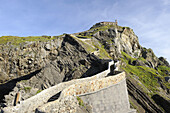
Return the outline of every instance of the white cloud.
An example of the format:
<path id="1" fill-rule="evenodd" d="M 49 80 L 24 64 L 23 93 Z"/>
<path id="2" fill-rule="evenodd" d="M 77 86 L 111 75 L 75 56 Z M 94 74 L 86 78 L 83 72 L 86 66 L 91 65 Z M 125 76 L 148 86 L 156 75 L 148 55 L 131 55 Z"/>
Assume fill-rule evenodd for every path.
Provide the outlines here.
<path id="1" fill-rule="evenodd" d="M 170 5 L 170 0 L 162 0 L 163 4 L 166 5 Z"/>
<path id="2" fill-rule="evenodd" d="M 161 2 L 161 0 L 157 0 L 153 1 L 154 0 L 146 0 L 140 1 L 138 0 L 134 1 L 130 0 L 122 1 L 121 0 L 107 4 L 108 5 L 102 3 L 104 2 L 99 2 L 95 0 L 92 5 L 98 4 L 95 6 L 95 10 L 90 11 L 88 12 L 90 13 L 85 15 L 90 18 L 87 19 L 94 21 L 107 21 L 109 20 L 114 21 L 114 19 L 118 19 L 118 22 L 122 25 L 129 26 L 132 28 L 139 38 L 140 42 L 141 45 L 148 48 L 152 48 L 155 53 L 158 57 L 162 56 L 166 58 L 170 61 L 170 55 L 168 51 L 169 50 L 170 51 L 169 45 L 170 43 L 170 35 L 169 37 L 170 29 L 170 20 L 169 22 L 170 14 L 168 10 L 169 10 L 167 5 L 170 3 L 168 0 L 164 0 L 164 2 Z"/>
<path id="3" fill-rule="evenodd" d="M 169 36 L 170 30 L 170 24 L 169 17 L 170 19 L 170 14 L 167 7 L 166 8 L 164 4 L 159 4 L 159 7 L 158 5 L 147 7 L 149 6 L 144 6 L 144 10 L 139 9 L 136 7 L 138 11 L 137 11 L 138 13 L 126 15 L 125 18 L 126 19 L 128 16 L 128 20 L 125 20 L 128 26 L 132 26 L 132 27 L 139 38 L 140 44 L 143 44 L 141 45 L 148 48 L 152 48 L 156 55 L 158 56 L 162 56 L 168 59 L 169 62 L 170 60 L 170 45 L 169 47 L 170 41 L 170 34 Z M 168 4 L 168 2 L 165 3 Z M 122 20 L 124 19 L 122 18 L 121 18 Z"/>

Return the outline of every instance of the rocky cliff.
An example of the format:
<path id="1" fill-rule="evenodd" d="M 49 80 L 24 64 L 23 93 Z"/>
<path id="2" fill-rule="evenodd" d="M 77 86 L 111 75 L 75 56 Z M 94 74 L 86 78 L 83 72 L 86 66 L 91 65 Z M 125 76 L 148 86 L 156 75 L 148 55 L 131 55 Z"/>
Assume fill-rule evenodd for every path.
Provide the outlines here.
<path id="1" fill-rule="evenodd" d="M 21 100 L 24 100 L 36 94 L 45 89 L 55 85 L 59 83 L 73 79 L 88 77 L 107 69 L 107 63 L 100 59 L 108 59 L 119 60 L 121 64 L 119 69 L 124 71 L 129 75 L 127 81 L 130 100 L 131 106 L 136 109 L 140 112 L 168 112 L 168 108 L 162 104 L 158 103 L 163 99 L 165 103 L 169 104 L 169 81 L 170 67 L 168 63 L 165 58 L 161 57 L 160 58 L 156 57 L 152 50 L 153 49 L 147 49 L 143 47 L 139 44 L 138 38 L 130 27 L 123 27 L 115 25 L 109 25 L 95 26 L 95 25 L 88 30 L 83 32 L 71 34 L 64 34 L 60 36 L 53 36 L 31 37 L 24 37 L 6 36 L 0 37 L 0 76 L 0 97 L 1 107 L 13 105 L 15 95 L 18 91 L 22 94 Z"/>

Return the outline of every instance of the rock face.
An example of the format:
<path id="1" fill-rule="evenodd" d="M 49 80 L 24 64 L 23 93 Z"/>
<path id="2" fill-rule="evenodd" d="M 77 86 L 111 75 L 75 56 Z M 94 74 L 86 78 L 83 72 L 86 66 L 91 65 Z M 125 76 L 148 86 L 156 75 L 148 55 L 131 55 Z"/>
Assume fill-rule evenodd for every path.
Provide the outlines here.
<path id="1" fill-rule="evenodd" d="M 135 104 L 140 103 L 143 107 L 144 108 L 140 108 L 139 107 L 138 112 L 146 112 L 144 111 L 153 113 L 155 112 L 156 113 L 163 113 L 164 111 L 157 106 L 150 98 L 150 97 L 145 94 L 140 87 L 140 86 L 135 85 L 137 84 L 135 80 L 133 80 L 130 78 L 128 78 L 127 81 L 128 91 L 132 101 L 136 101 L 137 103 L 134 102 Z"/>
<path id="2" fill-rule="evenodd" d="M 99 31 L 94 34 L 94 37 L 98 39 L 105 47 L 108 51 L 114 58 L 118 58 L 121 54 L 121 51 L 125 51 L 130 54 L 133 55 L 139 56 L 139 55 L 141 52 L 140 48 L 142 47 L 139 44 L 137 36 L 133 33 L 133 30 L 129 28 L 124 28 L 120 27 L 116 28 L 114 27 L 103 31 Z"/>
<path id="3" fill-rule="evenodd" d="M 24 101 L 21 101 L 17 106 L 11 107 L 7 107 L 2 110 L 5 113 L 10 113 L 35 112 L 40 113 L 44 112 L 48 113 L 55 112 L 69 112 L 73 113 L 78 112 L 102 112 L 100 113 L 107 112 L 126 112 L 131 113 L 136 111 L 130 109 L 130 105 L 128 100 L 128 96 L 125 77 L 125 73 L 124 72 L 120 72 L 115 75 L 111 75 L 109 71 L 112 71 L 110 67 L 113 65 L 113 62 L 109 62 L 109 68 L 106 70 L 91 77 L 73 80 L 66 82 L 61 83 L 54 86 L 43 91 L 37 95 L 34 96 Z M 115 96 L 110 96 L 113 94 Z M 55 97 L 56 99 L 53 98 Z M 100 106 L 99 108 L 97 107 Z"/>
<path id="4" fill-rule="evenodd" d="M 19 91 L 23 92 L 22 93 L 22 98 L 23 100 L 29 97 L 34 95 L 40 90 L 42 90 L 50 87 L 61 82 L 66 81 L 77 78 L 80 78 L 93 64 L 93 71 L 89 71 L 88 74 L 91 74 L 99 72 L 104 69 L 103 66 L 100 61 L 97 57 L 93 55 L 89 55 L 88 53 L 75 39 L 68 35 L 63 36 L 65 37 L 57 38 L 56 40 L 47 42 L 37 42 L 30 44 L 32 45 L 25 46 L 25 49 L 20 49 L 16 51 L 12 50 L 11 49 L 12 57 L 9 53 L 5 56 L 9 56 L 8 59 L 2 62 L 6 65 L 5 66 L 9 68 L 9 70 L 1 66 L 1 69 L 6 69 L 1 72 L 3 73 L 2 78 L 5 82 L 6 80 L 3 78 L 8 78 L 9 82 L 7 82 L 4 84 L 0 85 L 0 90 L 3 92 L 0 94 L 1 102 L 4 97 L 2 97 L 10 92 L 11 92 L 9 95 L 5 96 L 5 101 L 9 104 L 11 105 L 14 98 L 15 93 Z M 51 45 L 51 50 L 49 50 L 49 45 Z M 58 48 L 61 51 L 57 51 Z M 7 47 L 5 47 L 9 49 L 11 48 Z M 12 74 L 14 76 L 9 76 Z M 6 52 L 2 53 L 6 54 Z M 9 66 L 14 65 L 11 67 Z"/>
<path id="5" fill-rule="evenodd" d="M 169 105 L 170 107 L 170 101 L 165 99 L 159 95 L 157 94 L 153 96 L 152 99 L 159 105 L 168 113 L 170 112 Z"/>
<path id="6" fill-rule="evenodd" d="M 130 27 L 123 27 L 113 24 L 103 24 L 99 25 L 97 24 L 88 30 L 83 32 L 72 34 L 65 34 L 60 36 L 46 37 L 49 40 L 42 41 L 35 39 L 27 41 L 23 40 L 17 46 L 10 42 L 0 44 L 0 103 L 0 107 L 9 106 L 13 105 L 14 98 L 17 92 L 21 92 L 21 100 L 27 99 L 35 95 L 43 90 L 60 83 L 74 79 L 82 78 L 91 76 L 96 74 L 107 69 L 107 63 L 100 59 L 109 59 L 118 60 L 122 63 L 119 68 L 124 70 L 128 73 L 128 77 L 129 76 L 133 75 L 134 79 L 140 82 L 148 92 L 145 91 L 141 88 L 141 92 L 143 92 L 148 99 L 151 99 L 153 92 L 158 94 L 164 97 L 169 98 L 169 89 L 167 77 L 169 77 L 170 70 L 170 66 L 164 57 L 157 58 L 151 49 L 147 49 L 143 47 L 139 44 L 138 38 Z M 141 109 L 142 112 L 149 111 L 159 111 L 160 109 L 156 104 L 158 103 L 147 101 L 143 102 L 137 101 L 136 95 L 140 95 L 140 92 L 136 91 L 127 90 L 131 93 L 130 98 L 135 104 L 135 102 L 139 105 L 137 109 Z M 131 69 L 132 70 L 129 74 L 128 69 L 124 69 L 128 66 L 127 65 L 136 67 L 135 69 L 142 68 L 142 72 L 146 72 L 145 68 L 152 71 L 148 71 L 150 77 L 153 81 L 157 80 L 159 85 L 154 85 L 156 91 L 152 91 L 151 89 L 145 88 L 145 83 L 151 79 L 141 81 L 140 76 L 134 75 L 139 73 L 135 70 Z M 135 86 L 139 85 L 129 79 L 128 85 L 130 90 L 130 83 L 135 85 Z M 151 94 L 147 97 L 147 93 Z M 143 100 L 142 96 L 139 100 Z M 148 108 L 148 104 L 152 104 Z M 157 106 L 154 110 L 153 106 Z M 133 90 L 137 89 L 136 86 Z M 126 53 L 127 55 L 123 54 Z"/>

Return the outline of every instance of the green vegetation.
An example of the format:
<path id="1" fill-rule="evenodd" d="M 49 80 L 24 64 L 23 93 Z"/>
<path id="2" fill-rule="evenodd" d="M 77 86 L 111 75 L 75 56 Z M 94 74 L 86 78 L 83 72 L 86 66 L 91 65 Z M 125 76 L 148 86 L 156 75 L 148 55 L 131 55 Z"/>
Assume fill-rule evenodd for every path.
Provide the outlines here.
<path id="1" fill-rule="evenodd" d="M 85 107 L 85 106 L 82 99 L 81 98 L 77 96 L 77 100 L 78 100 L 80 106 Z"/>
<path id="2" fill-rule="evenodd" d="M 24 89 L 26 92 L 30 92 L 31 88 L 32 87 L 24 87 Z"/>
<path id="3" fill-rule="evenodd" d="M 120 30 L 121 28 L 122 30 L 126 28 L 128 31 L 132 31 L 133 30 L 129 27 L 125 27 L 113 25 L 103 25 L 105 26 L 101 26 L 92 28 L 89 30 L 87 31 L 92 31 L 94 32 L 90 34 L 94 34 L 99 31 L 104 31 L 110 28 L 115 28 L 115 27 Z"/>
<path id="4" fill-rule="evenodd" d="M 144 87 L 146 87 L 150 90 L 154 92 L 156 91 L 160 91 L 156 88 L 160 85 L 157 83 L 157 79 L 154 77 L 158 77 L 157 76 L 153 71 L 152 73 L 152 69 L 148 67 L 142 66 L 134 66 L 127 64 L 126 67 L 123 68 L 123 70 L 130 74 L 138 76 L 140 81 L 146 86 Z"/>
<path id="5" fill-rule="evenodd" d="M 121 59 L 128 64 L 129 63 L 131 63 L 135 60 L 137 59 L 133 58 L 129 55 L 124 52 L 120 53 L 123 55 L 124 59 Z"/>
<path id="6" fill-rule="evenodd" d="M 142 57 L 138 58 L 138 60 L 140 60 L 144 62 L 147 62 L 146 59 L 145 59 Z"/>
<path id="7" fill-rule="evenodd" d="M 89 35 L 85 36 L 84 36 L 80 34 L 81 35 L 77 35 L 78 38 L 91 38 L 93 37 Z"/>
<path id="8" fill-rule="evenodd" d="M 93 34 L 97 33 L 99 31 L 105 31 L 110 28 L 113 27 L 119 27 L 124 28 L 120 26 L 110 25 L 105 25 L 103 26 L 95 27 L 90 29 L 87 31 L 79 33 L 80 34 L 76 37 L 85 38 L 92 38 Z"/>
<path id="9" fill-rule="evenodd" d="M 86 50 L 86 51 L 90 52 L 90 53 L 95 51 L 95 48 L 93 47 L 89 44 L 85 42 L 74 36 L 71 36 L 80 42 Z"/>
<path id="10" fill-rule="evenodd" d="M 39 90 L 35 93 L 37 94 L 41 92 L 43 90 Z"/>
<path id="11" fill-rule="evenodd" d="M 93 52 L 98 51 L 98 56 L 99 56 L 99 58 L 104 59 L 104 58 L 109 58 L 112 59 L 106 50 L 105 50 L 105 47 L 104 47 L 105 46 L 100 43 L 100 44 L 94 44 L 94 42 L 92 42 L 93 43 L 93 46 L 91 46 L 91 44 L 89 44 L 79 39 L 79 38 L 92 38 L 93 34 L 97 33 L 98 31 L 104 31 L 112 27 L 116 27 L 120 29 L 121 28 L 121 29 L 127 28 L 127 29 L 131 29 L 129 27 L 121 27 L 121 26 L 116 26 L 116 25 L 104 25 L 104 26 L 95 27 L 90 29 L 90 30 L 84 32 L 79 33 L 79 35 L 77 35 L 77 37 L 72 37 L 75 38 L 80 41 L 79 42 L 81 42 L 83 44 L 84 47 L 89 53 L 93 53 Z M 112 44 L 113 42 L 112 42 L 112 39 L 107 40 L 107 42 L 108 44 Z M 77 37 L 79 37 L 78 39 Z M 93 47 L 93 46 L 95 46 Z M 94 48 L 95 47 L 95 48 Z"/>
<path id="12" fill-rule="evenodd" d="M 94 49 L 92 46 L 81 40 L 78 41 L 81 42 L 85 49 L 89 52 L 90 52 L 90 53 L 95 51 L 95 47 Z"/>
<path id="13" fill-rule="evenodd" d="M 79 68 L 80 69 L 84 69 L 85 67 L 86 66 L 81 64 Z"/>
<path id="14" fill-rule="evenodd" d="M 160 90 L 157 88 L 159 85 L 157 81 L 156 77 L 161 77 L 159 78 L 163 77 L 155 73 L 158 72 L 155 69 L 143 66 L 134 66 L 129 64 L 129 62 L 131 62 L 137 59 L 131 57 L 127 54 L 123 52 L 122 51 L 122 55 L 125 57 L 121 59 L 122 61 L 126 62 L 126 66 L 122 67 L 122 69 L 131 75 L 135 75 L 139 77 L 139 79 L 144 86 L 154 93 L 157 93 L 155 92 Z M 143 59 L 141 58 L 141 60 L 145 60 Z"/>
<path id="15" fill-rule="evenodd" d="M 129 99 L 130 105 L 133 107 L 131 108 L 137 109 L 137 106 Z"/>
<path id="16" fill-rule="evenodd" d="M 28 81 L 26 80 L 22 80 L 18 83 L 26 83 Z"/>
<path id="17" fill-rule="evenodd" d="M 110 54 L 109 56 L 108 52 L 106 52 L 105 48 L 104 50 L 104 45 L 100 44 L 100 47 L 99 45 L 95 45 L 93 46 L 99 50 L 99 58 L 103 59 L 106 58 L 110 58 L 111 60 Z"/>
<path id="18" fill-rule="evenodd" d="M 129 65 L 135 60 L 137 60 L 136 58 L 133 58 L 124 52 L 122 52 L 123 58 L 121 60 L 127 64 L 121 68 L 126 72 L 131 75 L 135 75 L 139 77 L 139 79 L 144 86 L 152 92 L 152 93 L 148 95 L 152 96 L 154 93 L 158 93 L 156 92 L 160 90 L 157 88 L 161 86 L 159 85 L 157 77 L 159 77 L 163 82 L 161 83 L 169 89 L 170 89 L 170 84 L 167 82 L 165 82 L 164 76 L 168 76 L 166 74 L 167 70 L 168 72 L 170 71 L 170 67 L 164 66 L 159 66 L 157 71 L 156 69 L 155 71 L 155 69 L 144 66 L 137 66 Z M 138 60 L 143 61 L 143 62 L 147 62 L 144 58 L 140 57 L 142 58 L 138 58 Z M 141 86 L 140 83 L 139 85 Z"/>
<path id="19" fill-rule="evenodd" d="M 104 31 L 112 27 L 117 27 L 114 25 L 106 25 L 102 26 L 90 29 L 90 31 L 93 30 L 95 31 L 91 34 L 94 34 L 99 31 Z"/>
<path id="20" fill-rule="evenodd" d="M 158 69 L 158 71 L 161 75 L 166 76 L 168 75 L 165 73 L 170 73 L 170 67 L 164 66 L 159 66 Z"/>
<path id="21" fill-rule="evenodd" d="M 77 67 L 73 67 L 75 68 L 72 68 L 72 72 L 76 71 L 77 69 Z"/>
<path id="22" fill-rule="evenodd" d="M 9 42 L 13 45 L 20 45 L 18 44 L 23 43 L 27 41 L 46 41 L 51 40 L 57 37 L 50 38 L 52 37 L 48 36 L 31 36 L 25 37 L 11 36 L 3 36 L 1 37 L 0 38 L 0 44 L 7 44 L 5 43 Z"/>

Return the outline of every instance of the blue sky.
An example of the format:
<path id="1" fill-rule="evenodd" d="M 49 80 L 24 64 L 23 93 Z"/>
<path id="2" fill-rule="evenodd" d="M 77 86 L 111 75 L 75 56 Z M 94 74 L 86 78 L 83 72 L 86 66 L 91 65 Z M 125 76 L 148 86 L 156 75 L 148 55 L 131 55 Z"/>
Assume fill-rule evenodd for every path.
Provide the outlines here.
<path id="1" fill-rule="evenodd" d="M 0 36 L 8 35 L 21 36 L 54 35 L 59 35 L 65 33 L 73 33 L 88 30 L 91 26 L 97 22 L 104 21 L 113 21 L 116 19 L 118 20 L 118 24 L 122 26 L 128 26 L 132 28 L 137 36 L 139 37 L 139 41 L 141 45 L 147 48 L 152 48 L 154 52 L 155 52 L 157 56 L 163 56 L 170 61 L 170 35 L 169 37 L 170 29 L 170 0 L 0 0 Z"/>

